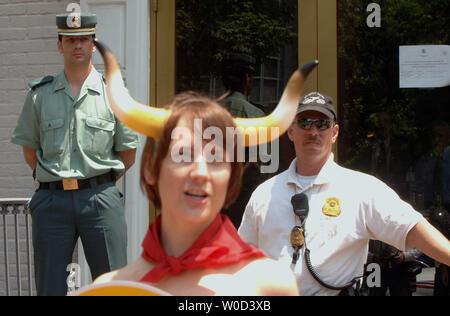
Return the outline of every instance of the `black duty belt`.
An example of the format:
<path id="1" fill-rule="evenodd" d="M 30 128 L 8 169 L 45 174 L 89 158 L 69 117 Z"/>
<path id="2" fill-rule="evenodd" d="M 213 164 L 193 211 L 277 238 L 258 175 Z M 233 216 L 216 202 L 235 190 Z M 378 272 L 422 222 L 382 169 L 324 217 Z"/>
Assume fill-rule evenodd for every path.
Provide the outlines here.
<path id="1" fill-rule="evenodd" d="M 64 179 L 61 181 L 51 182 L 39 183 L 39 189 L 62 190 L 68 191 L 75 190 L 79 190 L 93 188 L 101 185 L 106 183 L 115 182 L 117 178 L 112 170 L 111 172 L 101 175 L 87 179 Z"/>

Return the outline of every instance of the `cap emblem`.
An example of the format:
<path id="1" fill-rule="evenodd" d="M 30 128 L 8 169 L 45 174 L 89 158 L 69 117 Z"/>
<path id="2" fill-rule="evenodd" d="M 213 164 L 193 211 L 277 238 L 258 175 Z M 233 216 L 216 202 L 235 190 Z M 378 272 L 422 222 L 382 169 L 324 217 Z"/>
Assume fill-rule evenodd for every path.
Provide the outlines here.
<path id="1" fill-rule="evenodd" d="M 69 27 L 76 28 L 80 28 L 81 26 L 81 18 L 78 16 L 74 16 L 72 19 L 72 25 Z"/>
<path id="2" fill-rule="evenodd" d="M 326 102 L 324 98 L 320 96 L 309 96 L 311 97 L 306 97 L 305 100 L 303 100 L 302 104 L 308 104 L 313 103 L 326 104 Z"/>

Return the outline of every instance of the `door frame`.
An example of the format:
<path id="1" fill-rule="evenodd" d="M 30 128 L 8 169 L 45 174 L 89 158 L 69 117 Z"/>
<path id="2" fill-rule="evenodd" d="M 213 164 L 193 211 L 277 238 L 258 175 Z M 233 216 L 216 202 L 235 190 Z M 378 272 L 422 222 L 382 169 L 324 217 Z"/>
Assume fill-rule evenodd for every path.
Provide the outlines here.
<path id="1" fill-rule="evenodd" d="M 322 1 L 318 0 L 298 0 L 299 50 L 299 66 L 309 61 L 316 59 L 320 62 L 319 67 L 311 75 L 305 86 L 305 92 L 318 91 L 328 95 L 337 101 L 338 91 L 337 30 L 337 0 Z M 150 35 L 151 49 L 151 73 L 150 88 L 152 105 L 161 105 L 173 96 L 175 92 L 176 62 L 175 39 L 175 28 L 176 20 L 175 9 L 175 0 L 151 0 L 151 31 Z"/>
<path id="2" fill-rule="evenodd" d="M 298 0 L 298 35 L 299 59 L 298 64 L 302 65 L 313 60 L 319 60 L 320 64 L 311 74 L 305 85 L 304 92 L 319 91 L 332 97 L 336 102 L 336 106 L 338 110 L 338 85 L 337 30 L 337 0 L 322 1 L 318 0 Z M 160 106 L 168 101 L 176 92 L 176 45 L 175 41 L 176 31 L 176 0 L 150 0 L 151 5 L 150 30 L 151 56 L 150 79 L 151 105 Z M 150 211 L 151 222 L 157 215 L 157 211 L 151 206 Z M 337 147 L 333 150 L 337 158 Z"/>

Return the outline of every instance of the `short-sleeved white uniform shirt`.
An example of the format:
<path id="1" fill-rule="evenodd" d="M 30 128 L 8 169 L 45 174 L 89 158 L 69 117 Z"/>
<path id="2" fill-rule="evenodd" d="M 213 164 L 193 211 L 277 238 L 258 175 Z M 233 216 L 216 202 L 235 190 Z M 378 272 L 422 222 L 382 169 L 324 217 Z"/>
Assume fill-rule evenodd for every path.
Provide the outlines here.
<path id="1" fill-rule="evenodd" d="M 306 245 L 310 251 L 312 264 L 322 280 L 331 285 L 342 286 L 354 278 L 362 275 L 368 252 L 369 239 L 380 240 L 402 250 L 406 250 L 406 235 L 423 217 L 384 183 L 372 176 L 341 167 L 334 162 L 332 154 L 329 159 L 311 185 L 302 189 L 296 171 L 297 160 L 293 161 L 288 170 L 262 183 L 254 192 L 246 208 L 239 232 L 245 241 L 257 246 L 270 257 L 284 262 L 293 269 L 296 276 L 299 289 L 301 295 L 337 295 L 338 292 L 322 287 L 311 275 L 306 266 L 303 246 L 298 263 L 292 264 L 293 249 L 290 242 L 291 229 L 300 224 L 300 220 L 295 216 L 290 198 L 297 193 L 305 193 L 309 201 L 309 213 L 305 223 L 305 235 Z"/>

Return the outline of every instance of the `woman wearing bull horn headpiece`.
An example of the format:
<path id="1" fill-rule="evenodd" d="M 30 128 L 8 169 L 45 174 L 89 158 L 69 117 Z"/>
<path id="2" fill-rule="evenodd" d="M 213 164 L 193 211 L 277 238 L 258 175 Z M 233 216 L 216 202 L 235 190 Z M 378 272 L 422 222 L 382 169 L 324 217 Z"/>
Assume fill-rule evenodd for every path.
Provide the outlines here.
<path id="1" fill-rule="evenodd" d="M 96 43 L 105 61 L 109 101 L 116 115 L 124 124 L 148 136 L 142 159 L 141 170 L 141 185 L 157 208 L 161 209 L 161 215 L 151 224 L 142 245 L 143 253 L 141 257 L 123 269 L 106 274 L 97 279 L 95 284 L 121 280 L 145 282 L 173 295 L 298 295 L 296 281 L 290 269 L 267 257 L 258 249 L 244 242 L 227 217 L 220 214 L 222 208 L 231 204 L 237 196 L 240 189 L 242 169 L 242 163 L 237 160 L 237 133 L 230 148 L 228 139 L 214 139 L 214 149 L 203 138 L 200 143 L 200 150 L 196 150 L 195 137 L 200 131 L 202 136 L 210 127 L 225 135 L 228 128 L 245 128 L 253 126 L 257 129 L 277 126 L 283 133 L 295 115 L 303 84 L 308 73 L 318 62 L 313 63 L 295 72 L 289 82 L 278 108 L 268 117 L 260 119 L 233 119 L 228 111 L 212 100 L 195 92 L 185 92 L 177 95 L 163 108 L 152 108 L 138 103 L 129 96 L 123 85 L 119 68 L 113 54 L 101 44 Z M 244 145 L 256 145 L 249 138 Z M 194 123 L 198 119 L 202 123 L 200 128 Z M 269 135 L 269 142 L 275 136 Z"/>

